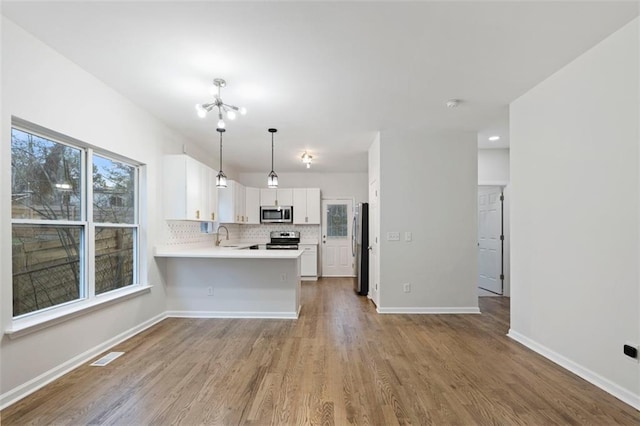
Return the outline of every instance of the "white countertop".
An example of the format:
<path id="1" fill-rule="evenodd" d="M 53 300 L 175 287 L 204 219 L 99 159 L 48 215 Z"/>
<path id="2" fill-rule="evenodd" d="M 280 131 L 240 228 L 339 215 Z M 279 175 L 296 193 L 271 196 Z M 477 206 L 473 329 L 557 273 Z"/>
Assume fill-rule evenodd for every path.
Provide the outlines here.
<path id="1" fill-rule="evenodd" d="M 194 247 L 164 246 L 155 248 L 155 257 L 190 258 L 217 258 L 240 259 L 293 259 L 297 258 L 303 254 L 304 250 L 251 250 L 246 247 L 254 244 L 239 244 L 234 247 L 227 246 L 211 247 Z"/>

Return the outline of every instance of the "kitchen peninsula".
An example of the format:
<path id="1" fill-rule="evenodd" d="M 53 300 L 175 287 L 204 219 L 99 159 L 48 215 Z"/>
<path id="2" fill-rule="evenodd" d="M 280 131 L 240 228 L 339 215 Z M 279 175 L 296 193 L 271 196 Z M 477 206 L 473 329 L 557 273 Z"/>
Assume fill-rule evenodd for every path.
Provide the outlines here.
<path id="1" fill-rule="evenodd" d="M 303 250 L 250 250 L 247 246 L 240 245 L 233 247 L 157 247 L 155 258 L 164 258 L 159 262 L 165 279 L 168 315 L 176 317 L 222 318 L 297 318 L 300 310 L 300 260 Z"/>

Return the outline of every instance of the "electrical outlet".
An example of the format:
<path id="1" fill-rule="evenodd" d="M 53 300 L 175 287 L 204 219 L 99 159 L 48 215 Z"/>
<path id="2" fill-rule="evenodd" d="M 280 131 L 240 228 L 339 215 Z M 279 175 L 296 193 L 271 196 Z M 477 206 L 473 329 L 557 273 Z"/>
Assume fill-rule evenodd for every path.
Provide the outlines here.
<path id="1" fill-rule="evenodd" d="M 403 286 L 403 291 L 406 293 L 410 293 L 411 291 L 411 284 L 409 283 L 404 283 Z"/>
<path id="2" fill-rule="evenodd" d="M 627 356 L 633 359 L 637 362 L 640 362 L 639 353 L 640 348 L 636 345 L 633 344 L 629 342 L 626 342 L 623 347 L 623 353 Z"/>
<path id="3" fill-rule="evenodd" d="M 212 285 L 211 287 L 210 285 L 207 289 L 207 295 L 209 296 L 213 296 L 214 293 Z"/>
<path id="4" fill-rule="evenodd" d="M 285 273 L 281 274 L 281 279 L 283 282 L 286 281 L 287 277 L 287 275 L 288 274 Z"/>
<path id="5" fill-rule="evenodd" d="M 399 241 L 400 239 L 400 233 L 398 232 L 388 232 L 387 235 L 387 241 Z"/>

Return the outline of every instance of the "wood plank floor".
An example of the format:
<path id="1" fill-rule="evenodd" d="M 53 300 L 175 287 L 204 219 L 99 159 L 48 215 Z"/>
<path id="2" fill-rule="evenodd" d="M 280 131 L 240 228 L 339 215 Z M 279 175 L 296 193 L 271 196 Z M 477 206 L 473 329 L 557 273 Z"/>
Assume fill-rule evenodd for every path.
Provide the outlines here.
<path id="1" fill-rule="evenodd" d="M 508 298 L 481 298 L 482 315 L 378 315 L 370 301 L 353 293 L 350 279 L 325 279 L 315 283 L 303 283 L 303 308 L 299 320 L 167 319 L 112 349 L 127 352 L 106 367 L 82 366 L 0 413 L 3 425 L 43 424 L 170 425 L 220 424 L 225 425 L 248 424 L 262 425 L 315 424 L 337 425 L 356 424 L 390 425 L 397 424 L 471 425 L 506 424 L 548 425 L 553 424 L 640 425 L 639 412 L 506 337 L 509 319 Z"/>

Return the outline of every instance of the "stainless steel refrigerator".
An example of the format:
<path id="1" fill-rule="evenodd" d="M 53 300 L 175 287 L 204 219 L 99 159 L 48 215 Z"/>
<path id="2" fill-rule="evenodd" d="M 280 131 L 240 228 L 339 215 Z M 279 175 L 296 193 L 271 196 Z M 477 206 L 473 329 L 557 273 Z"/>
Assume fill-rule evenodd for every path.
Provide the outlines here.
<path id="1" fill-rule="evenodd" d="M 368 294 L 369 286 L 369 231 L 368 208 L 368 203 L 358 203 L 355 208 L 352 233 L 352 254 L 355 259 L 357 277 L 354 284 L 354 289 L 357 294 L 365 296 Z"/>

